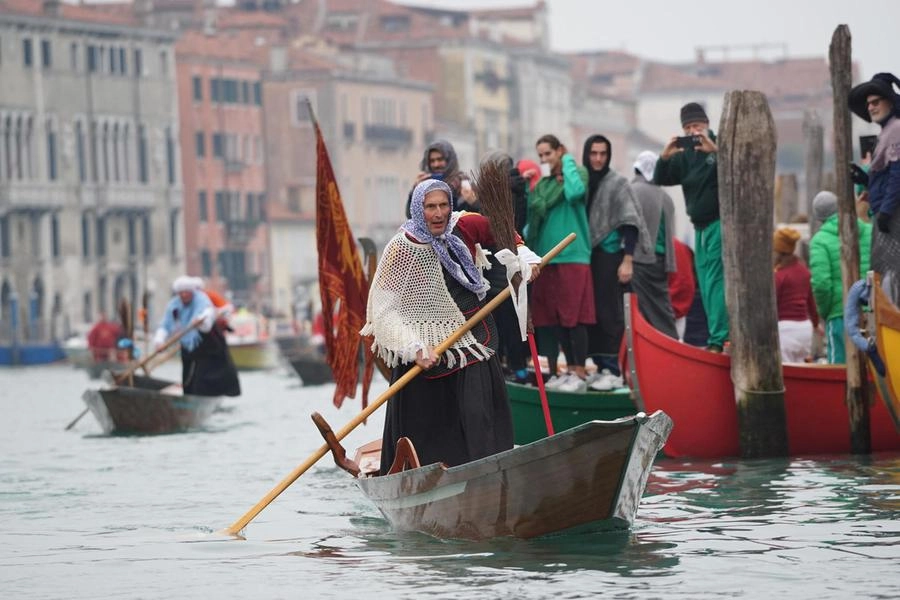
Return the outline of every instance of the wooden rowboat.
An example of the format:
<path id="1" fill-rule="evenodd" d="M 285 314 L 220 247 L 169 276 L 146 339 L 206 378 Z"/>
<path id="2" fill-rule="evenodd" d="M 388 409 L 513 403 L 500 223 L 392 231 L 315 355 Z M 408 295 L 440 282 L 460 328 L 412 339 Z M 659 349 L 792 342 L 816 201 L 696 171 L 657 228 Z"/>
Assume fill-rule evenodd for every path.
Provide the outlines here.
<path id="1" fill-rule="evenodd" d="M 255 340 L 257 341 L 228 341 L 228 349 L 237 370 L 264 370 L 274 368 L 277 363 L 277 349 L 270 341 Z"/>
<path id="2" fill-rule="evenodd" d="M 627 528 L 633 523 L 655 457 L 671 431 L 672 421 L 661 411 L 648 417 L 643 413 L 611 421 L 592 421 L 541 440 L 465 464 L 449 468 L 439 463 L 419 467 L 411 444 L 402 460 L 396 463 L 389 474 L 379 477 L 380 440 L 363 446 L 357 454 L 357 484 L 391 524 L 400 531 L 415 531 L 446 539 L 482 540 L 500 537 L 530 538 L 552 534 Z M 323 433 L 331 446 L 339 465 L 344 456 L 329 429 Z M 398 458 L 405 454 L 401 449 L 403 438 L 398 446 Z"/>
<path id="3" fill-rule="evenodd" d="M 662 410 L 671 416 L 676 426 L 663 449 L 667 456 L 709 458 L 735 456 L 739 454 L 738 418 L 728 355 L 712 353 L 674 340 L 654 329 L 639 312 L 634 296 L 630 295 L 626 309 L 626 341 L 628 345 L 632 387 L 642 400 L 645 411 Z M 845 402 L 846 374 L 844 365 L 798 364 L 783 364 L 784 396 L 790 455 L 845 454 L 850 452 L 849 417 Z M 883 403 L 875 401 L 870 410 L 871 451 L 900 450 L 900 438 Z"/>
<path id="4" fill-rule="evenodd" d="M 883 377 L 876 372 L 874 368 L 869 368 L 879 392 L 892 417 L 896 431 L 900 432 L 900 310 L 891 301 L 881 287 L 879 279 L 876 275 L 872 289 L 872 307 L 875 323 L 875 329 L 874 334 L 878 351 L 884 363 L 886 372 Z"/>
<path id="5" fill-rule="evenodd" d="M 325 356 L 314 350 L 303 354 L 294 355 L 290 360 L 290 364 L 302 381 L 304 386 L 310 386 L 323 384 L 333 382 L 333 373 L 329 364 L 325 360 Z"/>
<path id="6" fill-rule="evenodd" d="M 160 434 L 180 432 L 202 426 L 223 401 L 223 397 L 184 395 L 180 386 L 170 381 L 133 375 L 134 387 L 113 385 L 98 389 L 87 389 L 82 397 L 106 434 Z"/>
<path id="7" fill-rule="evenodd" d="M 638 411 L 631 397 L 631 390 L 627 388 L 605 392 L 592 391 L 582 392 L 568 392 L 551 389 L 546 390 L 554 431 L 563 431 L 593 420 L 611 420 L 634 414 Z M 521 445 L 548 437 L 538 387 L 508 381 L 506 385 L 514 426 L 514 442 Z"/>

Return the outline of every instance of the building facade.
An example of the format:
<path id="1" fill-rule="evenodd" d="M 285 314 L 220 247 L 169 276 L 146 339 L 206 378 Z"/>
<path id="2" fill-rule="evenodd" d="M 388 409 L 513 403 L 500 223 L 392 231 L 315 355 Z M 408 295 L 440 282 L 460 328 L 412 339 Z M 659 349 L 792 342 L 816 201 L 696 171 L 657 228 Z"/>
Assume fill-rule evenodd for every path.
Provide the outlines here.
<path id="1" fill-rule="evenodd" d="M 173 277 L 183 271 L 182 197 L 173 34 L 144 26 L 138 17 L 103 13 L 90 7 L 65 5 L 55 1 L 1 0 L 0 9 L 0 179 L 0 335 L 11 336 L 12 308 L 17 305 L 20 339 L 58 339 L 97 318 L 98 312 L 112 313 L 122 298 L 135 307 L 146 300 L 151 318 L 160 317 Z"/>
<path id="2" fill-rule="evenodd" d="M 185 255 L 188 274 L 205 278 L 209 287 L 229 297 L 234 304 L 265 312 L 270 309 L 270 261 L 266 202 L 265 159 L 262 110 L 263 100 L 262 78 L 263 62 L 268 50 L 266 44 L 255 45 L 253 33 L 185 31 L 177 44 L 178 70 L 178 91 L 182 125 L 180 137 L 184 178 Z"/>

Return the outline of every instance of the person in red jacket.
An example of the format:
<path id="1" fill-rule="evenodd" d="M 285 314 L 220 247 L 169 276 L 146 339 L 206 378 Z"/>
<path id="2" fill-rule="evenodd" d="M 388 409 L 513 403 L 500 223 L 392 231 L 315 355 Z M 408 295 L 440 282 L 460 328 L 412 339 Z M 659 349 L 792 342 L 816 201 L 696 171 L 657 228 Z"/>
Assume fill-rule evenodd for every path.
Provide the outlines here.
<path id="1" fill-rule="evenodd" d="M 811 287 L 811 274 L 805 264 L 794 254 L 796 243 L 802 235 L 794 228 L 784 227 L 775 231 L 773 239 L 775 282 L 779 337 L 783 362 L 804 362 L 810 357 L 813 331 L 819 322 Z"/>
<path id="2" fill-rule="evenodd" d="M 117 342 L 124 334 L 121 326 L 117 322 L 109 320 L 105 314 L 101 312 L 97 323 L 93 325 L 87 336 L 88 346 L 95 361 L 99 362 L 116 360 L 116 354 Z"/>
<path id="3" fill-rule="evenodd" d="M 686 318 L 693 302 L 696 289 L 696 284 L 693 271 L 693 253 L 688 245 L 673 237 L 673 245 L 676 262 L 676 272 L 668 273 L 668 284 L 670 299 L 676 322 L 676 327 L 679 339 L 683 339 L 686 323 Z"/>

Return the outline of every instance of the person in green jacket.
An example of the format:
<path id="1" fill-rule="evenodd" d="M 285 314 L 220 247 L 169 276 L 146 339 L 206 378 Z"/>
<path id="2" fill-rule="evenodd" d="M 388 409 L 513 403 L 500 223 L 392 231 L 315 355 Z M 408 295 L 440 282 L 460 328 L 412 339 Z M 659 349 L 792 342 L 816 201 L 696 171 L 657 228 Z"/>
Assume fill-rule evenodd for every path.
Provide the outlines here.
<path id="1" fill-rule="evenodd" d="M 594 298 L 590 268 L 591 252 L 591 241 L 585 204 L 588 176 L 586 169 L 578 165 L 556 136 L 547 134 L 538 139 L 536 147 L 545 174 L 538 182 L 528 200 L 528 219 L 526 229 L 527 246 L 543 256 L 570 233 L 574 232 L 577 238 L 542 269 L 542 275 L 532 285 L 531 305 L 533 325 L 537 328 L 555 328 L 566 357 L 569 372 L 547 383 L 566 391 L 585 390 L 588 337 L 587 325 L 595 324 Z M 552 347 L 544 353 L 549 359 L 551 374 L 555 374 L 558 349 L 554 340 Z"/>
<path id="2" fill-rule="evenodd" d="M 709 128 L 709 120 L 701 104 L 691 102 L 681 108 L 681 121 L 685 138 L 672 137 L 662 151 L 654 172 L 653 183 L 664 186 L 681 185 L 684 193 L 687 213 L 695 229 L 695 267 L 703 305 L 706 313 L 709 334 L 706 350 L 721 353 L 729 337 L 729 322 L 725 299 L 717 173 L 717 147 L 714 134 Z"/>
<path id="3" fill-rule="evenodd" d="M 827 362 L 832 363 L 845 363 L 844 302 L 841 269 L 841 244 L 839 230 L 837 208 L 837 197 L 830 191 L 821 191 L 813 198 L 813 216 L 822 224 L 810 242 L 810 256 L 811 286 L 817 309 L 821 318 L 820 322 L 824 321 Z M 860 266 L 860 273 L 864 274 L 869 270 L 872 238 L 872 225 L 858 218 Z"/>

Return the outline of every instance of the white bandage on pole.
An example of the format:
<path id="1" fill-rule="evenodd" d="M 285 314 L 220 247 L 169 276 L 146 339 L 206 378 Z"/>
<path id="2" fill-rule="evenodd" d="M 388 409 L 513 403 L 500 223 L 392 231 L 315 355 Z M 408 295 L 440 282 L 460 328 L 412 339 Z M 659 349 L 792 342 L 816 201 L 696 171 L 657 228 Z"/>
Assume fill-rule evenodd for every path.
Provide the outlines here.
<path id="1" fill-rule="evenodd" d="M 531 264 L 526 261 L 526 257 L 518 255 L 507 249 L 502 249 L 494 254 L 498 261 L 506 267 L 507 279 L 510 287 L 511 297 L 517 315 L 522 341 L 527 340 L 527 316 L 528 312 L 527 283 L 531 275 Z M 513 288 L 512 279 L 517 272 L 521 274 L 522 280 L 517 291 Z"/>

